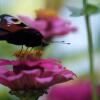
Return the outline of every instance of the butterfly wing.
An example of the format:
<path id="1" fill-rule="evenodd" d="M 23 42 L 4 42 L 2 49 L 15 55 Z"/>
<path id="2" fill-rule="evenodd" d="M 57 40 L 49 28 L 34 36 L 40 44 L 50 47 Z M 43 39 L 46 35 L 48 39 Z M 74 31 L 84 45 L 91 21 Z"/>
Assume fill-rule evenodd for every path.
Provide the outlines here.
<path id="1" fill-rule="evenodd" d="M 23 23 L 19 21 L 20 20 L 12 16 L 8 15 L 1 15 L 0 18 L 0 31 L 1 29 L 0 36 L 0 40 L 5 40 L 9 43 L 17 45 L 25 45 L 29 47 L 31 47 L 40 46 L 42 42 L 43 37 L 41 33 L 38 31 L 32 28 L 31 30 L 29 27 L 28 27 Z"/>
<path id="2" fill-rule="evenodd" d="M 18 19 L 17 18 L 10 15 L 5 14 L 1 14 L 3 15 L 0 15 L 0 40 L 6 40 L 7 36 L 11 34 L 12 33 L 13 33 L 26 27 L 27 26 Z"/>
<path id="3" fill-rule="evenodd" d="M 1 15 L 0 16 L 0 30 L 2 30 L 6 32 L 16 32 L 16 31 L 24 28 L 27 27 L 27 26 L 18 19 L 15 17 L 5 14 Z"/>

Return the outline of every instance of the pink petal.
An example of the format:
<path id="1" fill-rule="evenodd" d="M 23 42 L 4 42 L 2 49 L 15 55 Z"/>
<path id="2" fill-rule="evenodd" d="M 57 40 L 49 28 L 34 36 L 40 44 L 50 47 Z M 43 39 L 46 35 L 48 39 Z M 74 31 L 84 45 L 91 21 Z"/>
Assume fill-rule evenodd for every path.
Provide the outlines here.
<path id="1" fill-rule="evenodd" d="M 11 60 L 0 59 L 0 66 L 7 65 L 18 65 L 20 62 L 16 60 L 15 62 L 15 60 L 9 61 Z"/>
<path id="2" fill-rule="evenodd" d="M 28 27 L 37 29 L 38 30 L 44 30 L 45 29 L 47 25 L 46 21 L 42 20 L 34 20 L 26 16 L 18 16 L 21 21 L 27 25 L 28 25 Z"/>
<path id="3" fill-rule="evenodd" d="M 3 59 L 0 59 L 0 66 L 7 65 L 11 65 L 13 63 L 11 61 Z"/>
<path id="4" fill-rule="evenodd" d="M 7 78 L 0 76 L 0 84 L 4 85 L 10 88 L 11 88 L 12 84 L 11 86 L 11 81 L 10 83 L 8 79 L 7 81 Z"/>
<path id="5" fill-rule="evenodd" d="M 38 83 L 43 84 L 51 82 L 53 78 L 52 77 L 40 78 L 36 77 L 38 78 L 35 78 L 37 82 L 40 82 Z"/>

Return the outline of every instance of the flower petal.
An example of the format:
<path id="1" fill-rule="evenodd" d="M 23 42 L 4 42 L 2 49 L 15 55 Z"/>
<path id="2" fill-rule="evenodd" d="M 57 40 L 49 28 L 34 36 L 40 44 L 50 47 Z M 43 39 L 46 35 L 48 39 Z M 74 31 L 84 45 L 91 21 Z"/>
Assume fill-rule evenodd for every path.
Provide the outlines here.
<path id="1" fill-rule="evenodd" d="M 37 29 L 38 30 L 42 30 L 46 29 L 46 25 L 47 27 L 46 23 L 47 24 L 45 20 L 34 20 L 26 16 L 18 16 L 21 21 L 27 25 L 28 25 L 28 27 Z"/>
<path id="2" fill-rule="evenodd" d="M 53 78 L 52 77 L 40 78 L 36 77 L 38 78 L 35 78 L 37 82 L 39 82 L 41 84 L 50 83 L 51 82 Z"/>
<path id="3" fill-rule="evenodd" d="M 12 62 L 8 60 L 2 59 L 0 59 L 0 66 L 7 65 L 12 65 Z"/>

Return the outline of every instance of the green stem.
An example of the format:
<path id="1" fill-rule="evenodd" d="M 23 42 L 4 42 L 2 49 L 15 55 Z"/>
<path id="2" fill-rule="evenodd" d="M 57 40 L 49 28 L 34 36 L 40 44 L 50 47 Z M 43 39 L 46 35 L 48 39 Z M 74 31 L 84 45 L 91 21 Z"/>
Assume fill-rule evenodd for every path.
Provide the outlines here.
<path id="1" fill-rule="evenodd" d="M 90 18 L 89 13 L 88 15 L 86 10 L 87 6 L 87 0 L 83 0 L 83 4 L 84 8 L 85 16 L 86 25 L 88 38 L 88 49 L 89 55 L 90 69 L 90 74 L 92 85 L 92 97 L 93 99 L 91 100 L 98 100 L 96 90 L 96 81 L 94 68 L 94 64 L 93 60 L 94 62 L 93 57 L 93 45 L 92 41 L 93 43 L 92 38 L 92 33 L 90 25 L 89 16 Z"/>

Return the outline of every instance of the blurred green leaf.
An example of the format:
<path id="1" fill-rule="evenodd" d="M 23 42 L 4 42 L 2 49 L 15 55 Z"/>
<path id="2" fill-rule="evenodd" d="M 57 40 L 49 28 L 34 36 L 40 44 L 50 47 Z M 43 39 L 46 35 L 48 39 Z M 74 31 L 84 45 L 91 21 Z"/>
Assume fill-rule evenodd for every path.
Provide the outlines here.
<path id="1" fill-rule="evenodd" d="M 72 12 L 71 15 L 71 16 L 76 17 L 85 15 L 89 14 L 88 15 L 100 13 L 100 8 L 96 6 L 91 4 L 87 4 L 85 11 L 84 8 L 79 8 L 71 7 L 67 6 L 68 9 Z"/>
<path id="2" fill-rule="evenodd" d="M 71 7 L 67 6 L 68 9 L 72 12 L 70 16 L 76 17 L 84 15 L 83 14 L 83 10 L 75 7 Z"/>
<path id="3" fill-rule="evenodd" d="M 84 14 L 95 14 L 100 12 L 100 8 L 94 5 L 90 4 L 88 4 L 86 8 L 86 12 L 85 10 Z"/>

